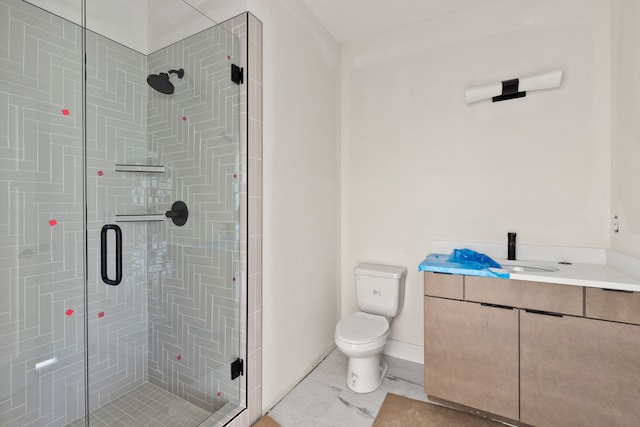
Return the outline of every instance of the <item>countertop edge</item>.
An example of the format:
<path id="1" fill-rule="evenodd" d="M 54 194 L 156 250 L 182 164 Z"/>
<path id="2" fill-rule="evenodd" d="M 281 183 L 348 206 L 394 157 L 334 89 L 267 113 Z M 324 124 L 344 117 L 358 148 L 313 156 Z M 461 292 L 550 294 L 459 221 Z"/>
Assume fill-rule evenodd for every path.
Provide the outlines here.
<path id="1" fill-rule="evenodd" d="M 555 284 L 587 287 L 636 292 L 640 292 L 640 259 L 609 249 L 587 248 L 568 248 L 524 246 L 521 256 L 514 262 L 526 265 L 546 267 L 558 271 L 540 272 L 525 271 L 521 272 L 510 272 L 510 279 Z M 509 261 L 497 250 L 505 246 L 488 243 L 470 243 L 434 241 L 433 246 L 439 250 L 435 253 L 444 253 L 451 248 L 469 247 L 475 250 L 483 251 L 500 264 Z M 532 256 L 526 258 L 527 253 Z"/>
<path id="2" fill-rule="evenodd" d="M 640 292 L 640 284 L 631 282 L 616 282 L 564 277 L 553 277 L 531 274 L 511 273 L 509 278 L 513 280 L 530 281 L 564 285 L 589 287 L 636 292 Z"/>

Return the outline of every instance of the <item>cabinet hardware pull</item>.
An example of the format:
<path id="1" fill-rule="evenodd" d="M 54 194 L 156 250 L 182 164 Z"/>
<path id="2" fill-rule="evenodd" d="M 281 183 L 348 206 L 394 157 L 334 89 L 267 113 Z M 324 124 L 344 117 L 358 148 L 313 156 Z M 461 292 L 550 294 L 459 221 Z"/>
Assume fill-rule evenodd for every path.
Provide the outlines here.
<path id="1" fill-rule="evenodd" d="M 612 292 L 627 293 L 633 294 L 635 292 L 628 290 L 611 289 L 601 288 L 604 291 Z"/>
<path id="2" fill-rule="evenodd" d="M 526 309 L 525 310 L 527 313 L 543 315 L 549 316 L 558 317 L 562 318 L 563 316 L 562 314 L 551 312 L 538 310 Z"/>
<path id="3" fill-rule="evenodd" d="M 481 303 L 481 306 L 483 306 L 501 309 L 509 310 L 513 310 L 515 308 L 511 306 L 500 305 L 487 303 Z"/>

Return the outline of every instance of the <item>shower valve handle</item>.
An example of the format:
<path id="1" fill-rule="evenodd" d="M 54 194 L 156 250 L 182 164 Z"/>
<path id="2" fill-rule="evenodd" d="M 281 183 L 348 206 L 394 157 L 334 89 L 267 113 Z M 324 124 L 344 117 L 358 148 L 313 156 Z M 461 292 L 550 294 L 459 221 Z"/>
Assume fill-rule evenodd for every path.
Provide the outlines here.
<path id="1" fill-rule="evenodd" d="M 177 226 L 183 226 L 187 222 L 188 216 L 188 210 L 187 206 L 184 202 L 180 201 L 176 201 L 172 206 L 170 211 L 166 211 L 165 216 L 172 219 L 173 223 Z"/>

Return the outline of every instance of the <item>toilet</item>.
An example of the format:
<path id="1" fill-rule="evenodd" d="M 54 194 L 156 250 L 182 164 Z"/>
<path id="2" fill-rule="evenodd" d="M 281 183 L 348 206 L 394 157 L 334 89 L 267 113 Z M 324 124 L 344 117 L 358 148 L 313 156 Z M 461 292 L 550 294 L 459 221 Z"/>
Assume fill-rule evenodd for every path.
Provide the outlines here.
<path id="1" fill-rule="evenodd" d="M 369 393 L 379 388 L 388 370 L 388 363 L 382 359 L 381 355 L 389 340 L 391 320 L 401 311 L 404 299 L 405 278 L 407 270 L 403 267 L 375 264 L 359 264 L 354 269 L 357 302 L 360 310 L 344 318 L 337 324 L 335 332 L 335 342 L 338 348 L 349 358 L 346 379 L 347 387 L 357 393 Z"/>

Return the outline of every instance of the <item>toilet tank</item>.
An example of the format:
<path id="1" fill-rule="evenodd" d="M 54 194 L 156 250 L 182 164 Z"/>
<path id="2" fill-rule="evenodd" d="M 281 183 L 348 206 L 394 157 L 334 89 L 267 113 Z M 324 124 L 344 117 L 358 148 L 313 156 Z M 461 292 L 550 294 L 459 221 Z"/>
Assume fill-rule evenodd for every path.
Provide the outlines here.
<path id="1" fill-rule="evenodd" d="M 403 267 L 375 264 L 358 264 L 354 269 L 356 285 L 356 296 L 359 308 L 363 312 L 391 317 L 395 317 L 401 311 L 404 300 L 405 279 L 407 270 Z"/>

